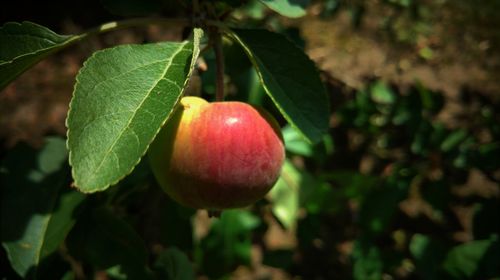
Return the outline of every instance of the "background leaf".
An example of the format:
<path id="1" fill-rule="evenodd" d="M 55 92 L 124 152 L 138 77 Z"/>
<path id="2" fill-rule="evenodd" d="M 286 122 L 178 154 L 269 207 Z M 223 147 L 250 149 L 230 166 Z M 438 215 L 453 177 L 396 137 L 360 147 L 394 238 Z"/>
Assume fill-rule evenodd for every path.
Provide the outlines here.
<path id="1" fill-rule="evenodd" d="M 11 22 L 5 23 L 0 29 L 0 57 L 0 91 L 18 76 L 44 58 L 53 53 L 71 44 L 79 36 L 67 35 L 59 35 L 47 28 L 30 22 L 25 21 L 21 23 Z"/>
<path id="2" fill-rule="evenodd" d="M 296 128 L 311 142 L 319 142 L 329 126 L 329 105 L 326 93 L 314 64 L 302 51 L 282 35 L 265 30 L 255 29 L 234 29 L 230 35 L 242 46 L 257 70 L 264 88 L 289 123 Z"/>
<path id="3" fill-rule="evenodd" d="M 34 277 L 42 261 L 57 249 L 75 223 L 74 210 L 84 200 L 85 195 L 67 188 L 65 192 L 63 186 L 69 183 L 68 171 L 65 162 L 67 154 L 64 140 L 60 138 L 48 138 L 45 145 L 40 152 L 36 153 L 33 149 L 26 146 L 18 146 L 9 154 L 2 165 L 3 173 L 1 174 L 2 192 L 1 232 L 2 240 L 12 266 L 17 273 L 23 277 Z"/>
<path id="4" fill-rule="evenodd" d="M 302 177 L 298 170 L 287 160 L 284 164 L 280 178 L 268 194 L 269 200 L 272 200 L 272 212 L 284 227 L 289 230 L 295 230 L 298 216 L 300 186 Z"/>
<path id="5" fill-rule="evenodd" d="M 268 6 L 271 9 L 284 16 L 295 18 L 305 16 L 306 12 L 305 8 L 309 5 L 309 0 L 261 0 L 261 2 Z"/>
<path id="6" fill-rule="evenodd" d="M 77 81 L 67 120 L 68 134 L 69 159 L 76 187 L 83 192 L 94 192 L 102 190 L 117 182 L 133 170 L 176 105 L 187 83 L 199 52 L 199 41 L 202 35 L 201 29 L 196 29 L 193 40 L 180 43 L 163 43 L 139 45 L 125 45 L 97 52 L 86 62 L 77 77 Z"/>
<path id="7" fill-rule="evenodd" d="M 181 251 L 174 247 L 166 250 L 162 252 L 158 258 L 155 263 L 155 268 L 159 273 L 159 279 L 180 280 L 191 280 L 195 278 L 193 267 L 187 256 Z"/>
<path id="8" fill-rule="evenodd" d="M 455 247 L 449 251 L 443 264 L 443 269 L 454 279 L 488 279 L 492 277 L 497 277 L 500 273 L 500 269 L 498 265 L 498 261 L 500 257 L 500 244 L 498 241 L 498 236 L 494 235 L 490 240 L 482 240 L 472 241 Z"/>
<path id="9" fill-rule="evenodd" d="M 412 255 L 415 259 L 415 262 L 419 276 L 423 279 L 439 279 L 438 271 L 441 264 L 445 256 L 447 248 L 440 242 L 437 240 L 429 237 L 429 236 L 421 234 L 415 234 L 412 238 L 409 245 L 409 249 Z"/>
<path id="10" fill-rule="evenodd" d="M 211 278 L 216 278 L 221 277 L 235 269 L 239 264 L 248 265 L 250 262 L 251 238 L 252 231 L 260 224 L 260 220 L 249 212 L 241 210 L 227 210 L 222 213 L 220 219 L 214 221 L 208 235 L 200 241 L 197 251 L 197 262 L 202 271 Z"/>
<path id="11" fill-rule="evenodd" d="M 297 130 L 287 125 L 282 130 L 284 140 L 286 149 L 288 151 L 302 156 L 309 157 L 313 155 L 313 146 L 304 139 L 297 131 Z"/>
<path id="12" fill-rule="evenodd" d="M 373 279 L 373 280 L 382 278 L 383 266 L 383 262 L 382 258 L 381 253 L 378 247 L 371 244 L 365 240 L 357 240 L 354 246 L 353 253 L 354 264 L 353 271 L 353 278 L 355 279 L 362 280 L 366 279 L 368 280 Z"/>
<path id="13" fill-rule="evenodd" d="M 72 255 L 93 265 L 95 269 L 111 269 L 108 273 L 116 275 L 124 275 L 130 279 L 148 279 L 152 276 L 150 271 L 146 268 L 147 256 L 146 246 L 143 241 L 130 225 L 117 217 L 107 207 L 100 207 L 86 212 L 84 218 L 80 219 L 73 229 L 68 237 L 68 247 Z"/>

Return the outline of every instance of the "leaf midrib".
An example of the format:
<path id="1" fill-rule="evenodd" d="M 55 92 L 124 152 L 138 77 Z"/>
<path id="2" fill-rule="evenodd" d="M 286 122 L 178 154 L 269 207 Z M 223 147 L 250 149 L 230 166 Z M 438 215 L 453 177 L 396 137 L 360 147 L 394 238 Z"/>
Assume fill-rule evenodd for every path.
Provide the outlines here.
<path id="1" fill-rule="evenodd" d="M 113 150 L 119 139 L 121 139 L 125 131 L 129 129 L 132 121 L 144 103 L 153 91 L 153 90 L 158 84 L 162 79 L 170 68 L 174 59 L 184 48 L 189 42 L 184 42 L 186 43 L 181 44 L 177 50 L 173 54 L 171 59 L 166 61 L 169 63 L 166 65 L 165 69 L 162 74 L 159 78 L 150 89 L 141 101 L 137 108 L 127 123 L 123 128 L 119 134 L 105 153 L 98 165 L 96 169 L 92 172 L 90 177 L 88 181 L 92 181 L 96 176 L 98 172 L 102 167 L 107 158 Z M 108 184 L 105 185 L 97 188 L 97 190 L 105 188 Z"/>

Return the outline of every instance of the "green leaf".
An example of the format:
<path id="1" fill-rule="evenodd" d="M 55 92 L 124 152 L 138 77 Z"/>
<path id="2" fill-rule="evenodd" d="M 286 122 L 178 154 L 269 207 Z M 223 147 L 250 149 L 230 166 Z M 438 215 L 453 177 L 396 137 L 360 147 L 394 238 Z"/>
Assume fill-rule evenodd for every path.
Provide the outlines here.
<path id="1" fill-rule="evenodd" d="M 202 271 L 210 278 L 218 278 L 232 271 L 239 265 L 246 265 L 250 264 L 251 241 L 251 231 L 260 224 L 260 220 L 247 211 L 239 210 L 227 210 L 222 212 L 220 219 L 214 221 L 209 233 L 201 242 L 198 247 L 196 260 Z"/>
<path id="2" fill-rule="evenodd" d="M 290 126 L 287 126 L 282 129 L 282 131 L 285 144 L 286 150 L 295 154 L 307 157 L 311 157 L 313 154 L 313 146 L 302 137 L 297 131 L 297 130 Z"/>
<path id="3" fill-rule="evenodd" d="M 498 277 L 500 274 L 500 269 L 498 265 L 498 260 L 500 257 L 500 244 L 497 236 L 495 236 L 488 240 L 483 240 L 473 241 L 457 246 L 450 250 L 443 264 L 444 271 L 455 279 L 488 279 L 494 277 Z"/>
<path id="4" fill-rule="evenodd" d="M 287 160 L 284 164 L 280 178 L 268 194 L 270 201 L 272 201 L 272 212 L 284 227 L 289 230 L 293 230 L 296 228 L 299 208 L 299 196 L 301 179 L 302 177 L 299 171 Z"/>
<path id="5" fill-rule="evenodd" d="M 2 187 L 1 230 L 2 242 L 14 270 L 23 277 L 36 277 L 37 271 L 43 260 L 57 249 L 75 222 L 73 212 L 86 196 L 78 192 L 67 189 L 63 192 L 64 185 L 69 183 L 67 175 L 68 170 L 65 165 L 67 154 L 64 140 L 59 138 L 48 138 L 44 147 L 39 153 L 26 146 L 18 146 L 7 156 L 1 168 L 2 172 L 0 180 Z"/>
<path id="6" fill-rule="evenodd" d="M 0 29 L 0 59 L 0 90 L 4 89 L 8 84 L 25 71 L 49 55 L 69 45 L 80 37 L 71 35 L 59 35 L 45 27 L 26 21 L 21 23 L 11 22 L 5 23 Z"/>
<path id="7" fill-rule="evenodd" d="M 396 98 L 394 93 L 384 82 L 379 80 L 372 86 L 371 91 L 371 96 L 374 102 L 382 104 L 387 104 L 389 105 L 394 103 Z"/>
<path id="8" fill-rule="evenodd" d="M 174 247 L 166 250 L 162 252 L 156 261 L 154 267 L 159 273 L 158 279 L 181 280 L 188 280 L 195 279 L 195 275 L 193 267 L 191 263 L 185 253 Z"/>
<path id="9" fill-rule="evenodd" d="M 463 142 L 468 135 L 466 130 L 464 129 L 460 129 L 450 133 L 446 138 L 441 144 L 440 149 L 444 152 L 448 152 L 452 150 L 458 146 L 459 144 Z"/>
<path id="10" fill-rule="evenodd" d="M 68 134 L 69 159 L 75 184 L 80 191 L 88 193 L 104 190 L 130 173 L 138 163 L 152 141 L 173 110 L 187 84 L 199 51 L 199 42 L 202 35 L 201 29 L 195 29 L 193 40 L 177 43 L 168 42 L 142 45 L 125 45 L 97 52 L 87 60 L 78 75 L 73 98 L 71 102 L 67 120 Z"/>
<path id="11" fill-rule="evenodd" d="M 382 273 L 384 264 L 380 250 L 370 242 L 363 240 L 357 240 L 355 243 L 352 255 L 353 259 L 354 259 L 353 276 L 354 279 L 364 280 L 377 279 L 382 279 Z"/>
<path id="12" fill-rule="evenodd" d="M 284 16 L 294 18 L 301 17 L 306 15 L 306 8 L 309 4 L 309 0 L 259 0 L 263 3 L 276 12 Z"/>
<path id="13" fill-rule="evenodd" d="M 326 93 L 314 63 L 298 48 L 282 35 L 265 30 L 253 29 L 235 29 L 229 35 L 241 45 L 257 70 L 266 93 L 268 94 L 289 123 L 296 128 L 311 142 L 319 142 L 329 126 L 329 105 Z"/>
<path id="14" fill-rule="evenodd" d="M 357 171 L 349 170 L 336 170 L 324 175 L 323 179 L 327 179 L 335 182 L 336 184 L 342 191 L 343 196 L 347 199 L 353 199 L 358 201 L 362 201 L 373 189 L 379 183 L 379 179 L 377 177 L 368 175 L 362 174 Z"/>
<path id="15" fill-rule="evenodd" d="M 422 279 L 439 279 L 438 271 L 441 264 L 444 258 L 446 253 L 446 249 L 444 245 L 437 240 L 431 238 L 431 237 L 421 234 L 415 234 L 412 238 L 409 247 L 409 249 L 415 261 L 417 272 Z"/>
<path id="16" fill-rule="evenodd" d="M 362 203 L 359 215 L 359 223 L 366 235 L 372 234 L 377 235 L 388 229 L 398 209 L 399 203 L 406 197 L 407 189 L 399 188 L 393 184 L 385 183 L 387 184 L 378 189 L 376 189 L 367 194 Z"/>
<path id="17" fill-rule="evenodd" d="M 108 208 L 100 207 L 87 212 L 84 218 L 80 219 L 68 236 L 67 244 L 70 252 L 73 256 L 86 262 L 92 265 L 97 269 L 111 269 L 108 273 L 115 275 L 124 275 L 129 279 L 150 279 L 152 275 L 146 266 L 147 260 L 147 251 L 144 242 L 131 226 L 122 220 L 116 217 Z"/>

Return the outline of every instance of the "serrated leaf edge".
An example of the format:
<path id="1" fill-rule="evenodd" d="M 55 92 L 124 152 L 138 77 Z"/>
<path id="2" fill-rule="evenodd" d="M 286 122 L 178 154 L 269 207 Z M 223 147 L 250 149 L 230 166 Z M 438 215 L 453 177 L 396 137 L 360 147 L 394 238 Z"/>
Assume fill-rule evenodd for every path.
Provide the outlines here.
<path id="1" fill-rule="evenodd" d="M 75 171 L 73 167 L 72 157 L 72 153 L 69 147 L 69 135 L 70 131 L 68 123 L 68 119 L 72 106 L 74 94 L 75 94 L 76 86 L 79 82 L 78 78 L 82 69 L 84 69 L 88 61 L 101 51 L 105 51 L 113 48 L 103 50 L 94 52 L 84 63 L 82 67 L 79 71 L 75 79 L 76 79 L 73 91 L 72 99 L 70 103 L 65 123 L 67 129 L 66 138 L 67 136 L 66 145 L 68 152 L 69 164 L 72 168 L 71 167 L 71 172 L 73 180 L 75 180 L 73 186 L 81 192 L 88 194 L 106 190 L 109 187 L 114 185 L 130 174 L 148 151 L 149 147 L 156 137 L 156 136 L 171 116 L 176 106 L 174 105 L 170 111 L 166 119 L 162 123 L 157 130 L 154 136 L 149 142 L 145 150 L 134 165 L 130 169 L 128 172 L 124 173 L 125 174 L 112 182 L 104 185 L 100 188 L 97 188 L 93 190 L 82 190 L 79 186 L 75 179 Z M 199 47 L 201 38 L 203 35 L 203 31 L 197 27 L 193 32 L 193 50 L 190 67 L 180 94 L 175 103 L 177 104 L 181 98 L 189 82 L 191 76 L 194 69 L 195 64 L 200 52 L 200 48 Z M 184 46 L 189 43 L 189 41 L 185 41 Z M 116 48 L 121 46 L 117 46 Z"/>

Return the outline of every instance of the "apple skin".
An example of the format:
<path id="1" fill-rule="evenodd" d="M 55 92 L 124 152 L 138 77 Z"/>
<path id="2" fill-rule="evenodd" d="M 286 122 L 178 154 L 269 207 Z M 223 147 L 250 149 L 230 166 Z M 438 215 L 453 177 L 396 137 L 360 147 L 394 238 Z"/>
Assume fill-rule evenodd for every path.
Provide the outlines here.
<path id="1" fill-rule="evenodd" d="M 210 103 L 198 97 L 185 97 L 181 99 L 180 105 L 159 133 L 152 145 L 149 156 L 153 172 L 160 185 L 169 196 L 182 205 L 200 209 L 218 210 L 248 206 L 260 199 L 271 189 L 279 177 L 285 157 L 283 138 L 276 120 L 266 111 L 241 102 L 216 102 Z"/>

